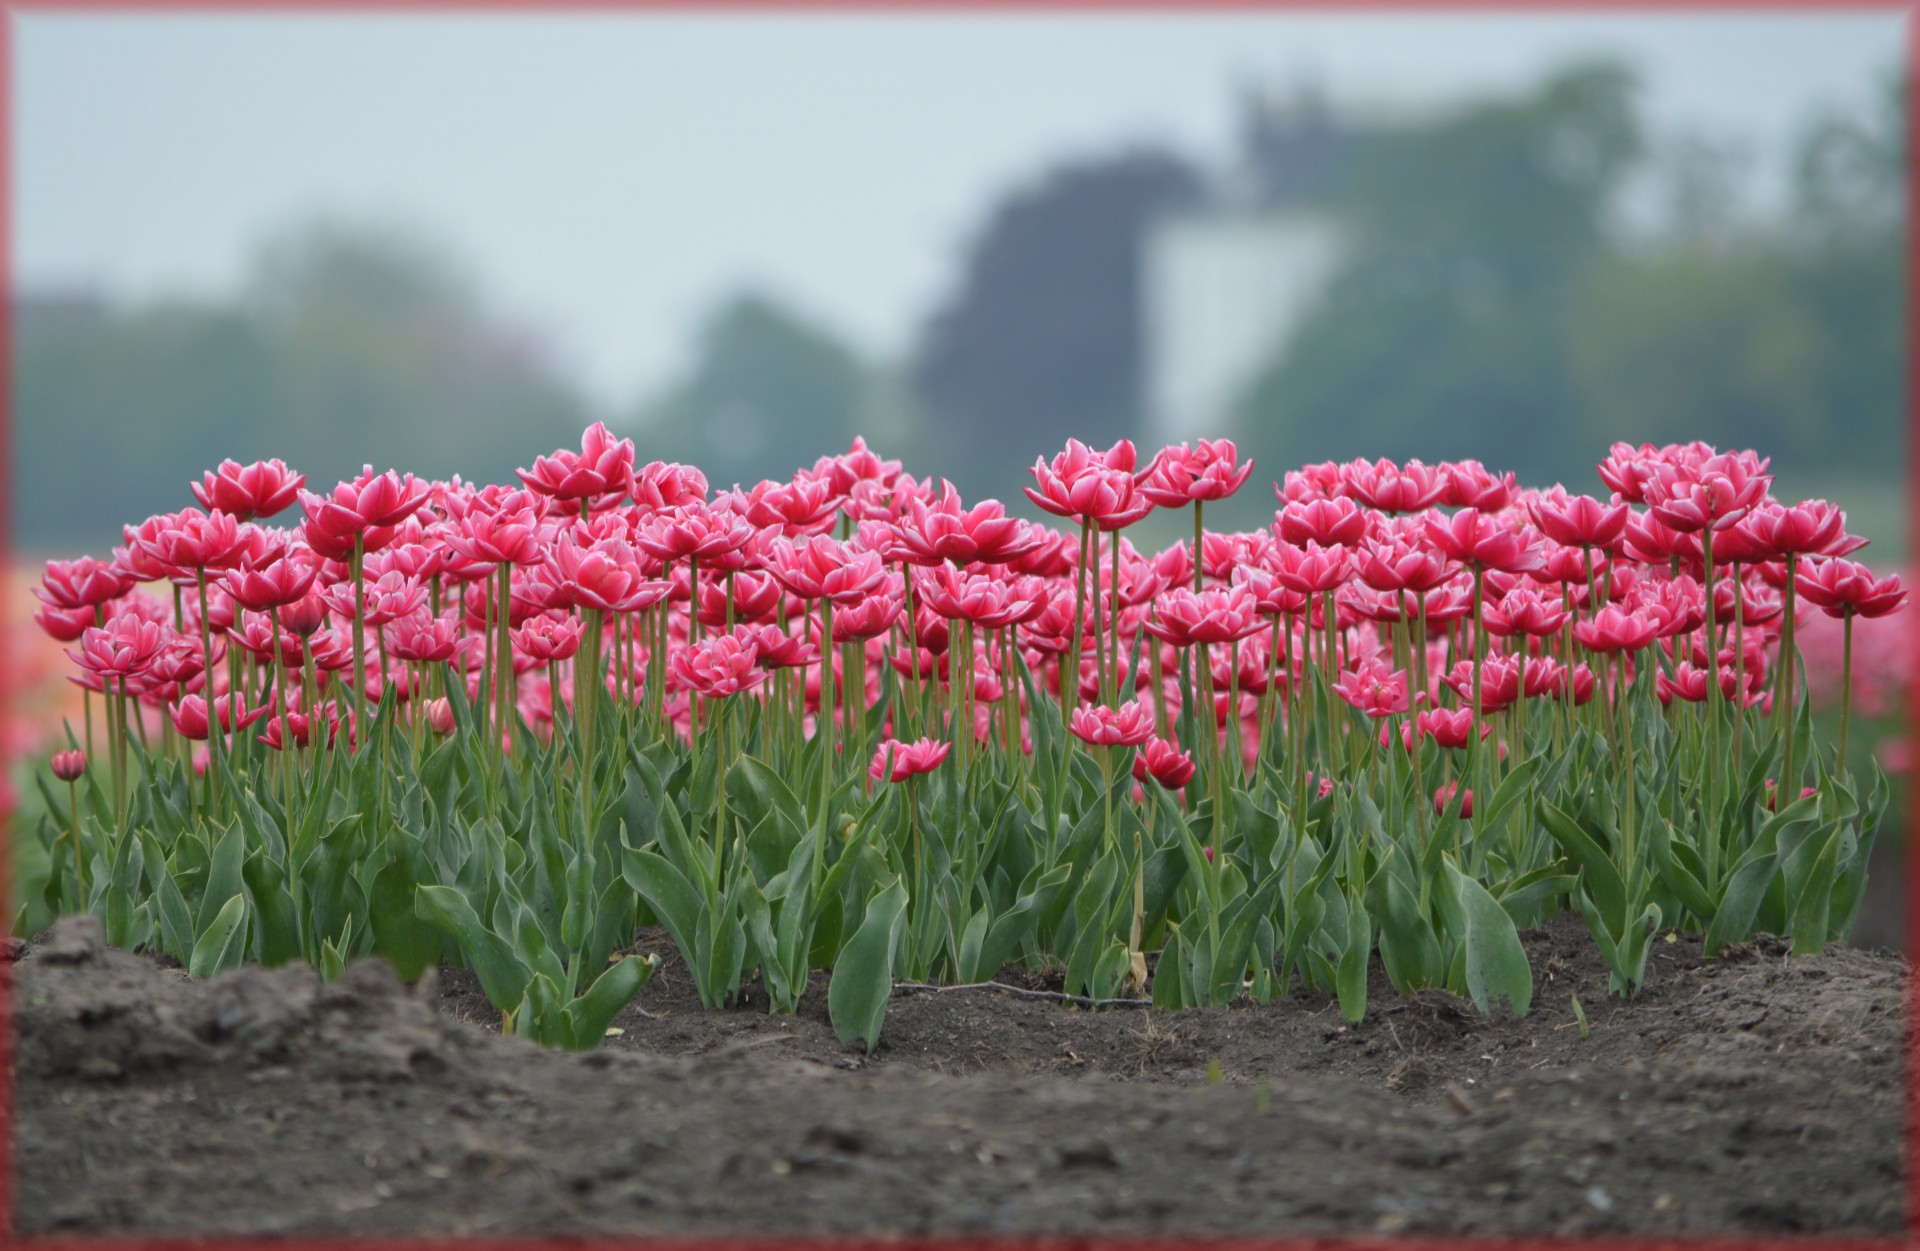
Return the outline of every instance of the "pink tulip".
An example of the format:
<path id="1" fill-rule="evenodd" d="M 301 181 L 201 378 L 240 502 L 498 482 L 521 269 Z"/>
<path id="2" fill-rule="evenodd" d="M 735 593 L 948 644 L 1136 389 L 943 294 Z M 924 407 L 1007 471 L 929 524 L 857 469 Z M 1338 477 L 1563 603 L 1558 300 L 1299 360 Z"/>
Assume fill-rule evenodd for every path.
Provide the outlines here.
<path id="1" fill-rule="evenodd" d="M 734 635 L 723 635 L 702 643 L 683 648 L 673 653 L 668 667 L 684 688 L 707 698 L 722 698 L 757 688 L 766 681 L 769 672 L 756 664 L 757 654 L 754 645 Z"/>
<path id="2" fill-rule="evenodd" d="M 1071 717 L 1070 728 L 1072 733 L 1093 747 L 1139 746 L 1152 738 L 1154 732 L 1153 715 L 1145 703 L 1134 699 L 1116 709 L 1100 705 L 1076 707 Z"/>
<path id="3" fill-rule="evenodd" d="M 913 501 L 896 527 L 898 544 L 893 558 L 921 565 L 935 565 L 943 562 L 1001 564 L 1015 559 L 1037 546 L 1039 540 L 1026 522 L 1006 517 L 1003 506 L 996 500 L 985 500 L 970 509 L 964 508 L 958 492 L 951 482 L 943 480 L 941 496 L 930 502 Z"/>
<path id="4" fill-rule="evenodd" d="M 41 586 L 33 588 L 33 594 L 51 608 L 62 610 L 90 609 L 116 599 L 132 587 L 134 579 L 112 564 L 89 556 L 70 561 L 51 561 L 47 563 Z M 89 624 L 93 616 L 90 611 L 86 614 Z"/>
<path id="5" fill-rule="evenodd" d="M 951 747 L 950 741 L 923 738 L 910 743 L 905 743 L 890 739 L 882 741 L 870 764 L 869 777 L 874 781 L 902 782 L 911 777 L 930 773 L 946 759 Z"/>
<path id="6" fill-rule="evenodd" d="M 584 501 L 590 505 L 606 497 L 616 500 L 627 495 L 632 488 L 635 448 L 631 439 L 615 439 L 603 423 L 596 422 L 583 433 L 581 451 L 559 450 L 550 457 L 536 457 L 534 468 L 515 470 L 528 489 L 557 500 Z"/>
<path id="7" fill-rule="evenodd" d="M 1250 459 L 1240 466 L 1235 443 L 1226 439 L 1211 441 L 1201 438 L 1196 449 L 1184 444 L 1164 448 L 1140 480 L 1141 491 L 1152 503 L 1169 508 L 1179 508 L 1190 502 L 1220 500 L 1237 492 L 1251 474 L 1254 462 Z"/>
<path id="8" fill-rule="evenodd" d="M 200 482 L 189 486 L 203 508 L 225 512 L 242 521 L 279 514 L 293 503 L 306 480 L 305 475 L 293 472 L 279 459 L 259 461 L 243 466 L 228 458 L 215 470 L 204 473 Z"/>

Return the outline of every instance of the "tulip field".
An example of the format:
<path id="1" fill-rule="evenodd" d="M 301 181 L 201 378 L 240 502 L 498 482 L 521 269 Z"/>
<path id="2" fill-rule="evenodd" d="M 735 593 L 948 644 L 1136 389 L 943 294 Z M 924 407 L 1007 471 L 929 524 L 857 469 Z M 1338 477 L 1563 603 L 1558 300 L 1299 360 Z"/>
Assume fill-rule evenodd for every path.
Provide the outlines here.
<path id="1" fill-rule="evenodd" d="M 1855 621 L 1898 611 L 1906 591 L 1852 559 L 1862 544 L 1833 503 L 1776 501 L 1766 458 L 1697 445 L 1612 447 L 1590 483 L 1534 489 L 1474 462 L 1313 464 L 1278 475 L 1269 527 L 1230 533 L 1207 528 L 1212 505 L 1269 486 L 1226 440 L 1139 454 L 1071 443 L 1016 484 L 1047 525 L 908 472 L 859 443 L 783 480 L 717 491 L 693 465 L 642 462 L 634 444 L 598 427 L 501 485 L 368 471 L 321 494 L 278 460 L 209 470 L 176 512 L 132 523 L 111 555 L 50 562 L 38 590 L 40 627 L 67 645 L 84 706 L 36 777 L 45 809 L 15 836 L 15 933 L 91 911 L 114 946 L 170 954 L 195 974 L 305 960 L 333 981 L 358 957 L 380 955 L 408 979 L 443 962 L 473 970 L 508 1030 L 558 1047 L 592 1048 L 655 968 L 632 950 L 641 927 L 664 926 L 706 1006 L 733 1004 L 752 981 L 779 1014 L 825 969 L 834 1031 L 873 1048 L 896 985 L 988 983 L 1010 962 L 1050 971 L 1068 998 L 1180 1008 L 1319 991 L 1361 1021 L 1375 955 L 1395 991 L 1445 987 L 1487 1011 L 1528 1012 L 1537 984 L 1518 933 L 1567 911 L 1581 918 L 1619 996 L 1637 994 L 1659 935 L 1698 932 L 1709 955 L 1769 932 L 1810 953 L 1849 933 L 1889 789 L 1876 767 L 1848 768 L 1851 707 L 1816 736 L 1796 631 L 1818 615 L 1839 625 L 1844 702 Z M 1176 513 L 1174 545 L 1144 551 L 1129 536 L 1151 512 Z"/>

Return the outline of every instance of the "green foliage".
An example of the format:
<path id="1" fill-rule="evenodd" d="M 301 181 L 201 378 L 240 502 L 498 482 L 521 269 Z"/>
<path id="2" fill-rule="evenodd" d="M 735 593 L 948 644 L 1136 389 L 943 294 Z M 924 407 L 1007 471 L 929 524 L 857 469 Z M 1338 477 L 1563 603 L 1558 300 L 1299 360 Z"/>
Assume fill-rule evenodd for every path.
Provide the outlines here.
<path id="1" fill-rule="evenodd" d="M 319 226 L 286 233 L 265 246 L 244 290 L 230 302 L 171 303 L 125 310 L 106 307 L 48 308 L 27 301 L 16 316 L 15 462 L 35 469 L 15 476 L 16 542 L 28 549 L 78 545 L 102 553 L 121 536 L 103 523 L 99 501 L 111 498 L 119 516 L 137 518 L 183 506 L 186 485 L 227 455 L 242 461 L 279 456 L 322 491 L 372 461 L 434 476 L 477 471 L 508 480 L 526 446 L 556 446 L 577 437 L 583 408 L 532 349 L 525 332 L 490 320 L 449 262 L 424 241 L 391 232 Z"/>
<path id="2" fill-rule="evenodd" d="M 783 478 L 799 467 L 811 465 L 822 449 L 844 450 L 857 435 L 868 434 L 883 401 L 877 381 L 850 347 L 797 312 L 763 295 L 743 292 L 722 303 L 702 326 L 688 373 L 637 413 L 637 434 L 650 459 L 678 460 L 703 466 L 716 485 L 737 482 L 749 485 L 763 478 Z"/>
<path id="3" fill-rule="evenodd" d="M 1349 251 L 1328 292 L 1243 394 L 1238 431 L 1249 451 L 1280 463 L 1365 456 L 1475 458 L 1537 480 L 1590 481 L 1590 448 L 1619 440 L 1755 446 L 1816 475 L 1845 472 L 1890 482 L 1905 424 L 1904 83 L 1890 83 L 1884 108 L 1872 118 L 1822 117 L 1802 137 L 1795 202 L 1786 220 L 1754 228 L 1718 212 L 1711 230 L 1679 222 L 1652 238 L 1628 239 L 1614 226 L 1628 179 L 1648 172 L 1651 151 L 1626 72 L 1598 64 L 1560 72 L 1528 94 L 1470 105 L 1428 121 L 1361 134 L 1345 173 L 1311 206 L 1340 225 Z M 1679 161 L 1673 178 L 1698 180 L 1698 161 Z"/>

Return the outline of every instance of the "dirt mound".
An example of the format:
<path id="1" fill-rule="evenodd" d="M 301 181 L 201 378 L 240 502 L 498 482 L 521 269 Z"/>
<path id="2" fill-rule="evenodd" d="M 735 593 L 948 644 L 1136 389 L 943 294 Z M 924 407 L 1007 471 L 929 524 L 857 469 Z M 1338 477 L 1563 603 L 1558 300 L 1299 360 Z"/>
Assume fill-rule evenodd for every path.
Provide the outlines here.
<path id="1" fill-rule="evenodd" d="M 202 982 L 101 944 L 96 924 L 64 921 L 12 966 L 17 1027 L 15 1220 L 18 1232 L 885 1233 L 1175 1233 L 1899 1231 L 1904 1221 L 1902 1126 L 1905 963 L 1848 949 L 1789 959 L 1769 941 L 1709 962 L 1686 940 L 1661 945 L 1639 1001 L 1614 1001 L 1577 920 L 1525 935 L 1538 982 L 1535 1012 L 1524 1020 L 1484 1018 L 1444 993 L 1395 996 L 1377 976 L 1367 1021 L 1350 1028 L 1318 997 L 1198 1012 L 1086 1011 L 989 989 L 899 993 L 874 1056 L 834 1041 L 817 984 L 794 1017 L 774 1018 L 752 1005 L 704 1013 L 671 957 L 599 1053 L 572 1057 L 485 1033 L 499 1021 L 463 970 L 407 988 L 377 961 L 356 965 L 333 987 L 305 968 L 246 969 Z M 1045 991 L 1047 980 L 1004 971 L 1010 985 Z"/>

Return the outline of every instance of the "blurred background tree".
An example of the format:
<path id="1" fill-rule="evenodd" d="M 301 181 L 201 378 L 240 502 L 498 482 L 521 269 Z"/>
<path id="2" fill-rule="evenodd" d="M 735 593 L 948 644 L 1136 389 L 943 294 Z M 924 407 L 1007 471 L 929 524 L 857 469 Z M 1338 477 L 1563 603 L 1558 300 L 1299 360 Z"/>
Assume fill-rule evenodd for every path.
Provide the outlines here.
<path id="1" fill-rule="evenodd" d="M 1626 67 L 1571 65 L 1527 89 L 1419 115 L 1343 114 L 1321 103 L 1276 114 L 1244 99 L 1240 164 L 1226 169 L 1161 145 L 1064 156 L 986 203 L 951 280 L 898 361 L 883 360 L 787 300 L 746 288 L 718 301 L 694 332 L 684 370 L 639 399 L 615 406 L 590 399 L 581 380 L 550 363 L 525 325 L 492 312 L 458 261 L 416 234 L 369 226 L 312 225 L 267 241 L 234 296 L 136 305 L 34 292 L 15 296 L 15 537 L 27 554 L 106 549 L 124 522 L 189 503 L 184 484 L 223 457 L 282 456 L 323 488 L 367 463 L 499 482 L 601 416 L 640 439 L 644 456 L 693 460 L 719 485 L 784 475 L 863 434 L 918 473 L 950 474 L 969 496 L 996 495 L 1016 506 L 1031 461 L 1075 436 L 1098 444 L 1129 435 L 1149 454 L 1167 432 L 1153 404 L 1149 256 L 1156 232 L 1181 222 L 1277 208 L 1328 223 L 1339 237 L 1337 261 L 1284 337 L 1261 349 L 1205 434 L 1236 436 L 1272 476 L 1306 461 L 1357 456 L 1476 457 L 1530 480 L 1597 489 L 1591 467 L 1613 439 L 1702 439 L 1774 454 L 1782 495 L 1825 494 L 1844 502 L 1883 558 L 1898 557 L 1904 532 L 1905 342 L 1905 80 L 1891 75 L 1873 112 L 1809 117 L 1779 204 L 1755 211 L 1745 188 L 1751 155 L 1708 134 L 1649 132 Z M 1260 525 L 1272 505 L 1245 491 L 1219 522 Z"/>
<path id="2" fill-rule="evenodd" d="M 880 391 L 873 372 L 842 339 L 810 322 L 804 315 L 761 293 L 742 292 L 724 301 L 705 321 L 687 374 L 661 395 L 642 403 L 633 427 L 645 459 L 681 460 L 701 466 L 716 488 L 736 483 L 749 486 L 766 477 L 784 478 L 823 455 L 846 448 L 857 434 L 870 433 L 880 416 Z"/>
<path id="3" fill-rule="evenodd" d="M 186 485 L 225 456 L 244 461 L 275 455 L 310 476 L 310 488 L 323 491 L 369 462 L 425 475 L 504 480 L 541 450 L 576 442 L 586 417 L 583 402 L 544 360 L 529 332 L 489 316 L 450 260 L 406 233 L 339 226 L 308 227 L 271 241 L 261 251 L 245 289 L 233 303 L 184 303 L 123 310 L 87 302 L 16 303 L 15 464 L 34 468 L 15 477 L 15 544 L 27 552 L 79 548 L 102 554 L 119 539 L 118 525 L 193 504 Z"/>
<path id="4" fill-rule="evenodd" d="M 1531 480 L 1591 484 L 1592 464 L 1612 440 L 1704 440 L 1724 446 L 1752 446 L 1778 458 L 1782 494 L 1830 492 L 1846 501 L 1870 531 L 1899 544 L 1905 426 L 1904 82 L 1890 82 L 1876 117 L 1818 117 L 1800 140 L 1794 193 L 1784 216 L 1754 222 L 1733 208 L 1740 154 L 1692 140 L 1655 165 L 1622 68 L 1598 65 L 1565 71 L 1522 100 L 1495 101 L 1368 139 L 1328 203 L 1352 233 L 1352 252 L 1318 308 L 1245 392 L 1236 431 L 1253 451 L 1281 465 L 1361 455 L 1436 459 L 1472 455 Z M 1620 201 L 1633 176 L 1661 180 L 1666 213 L 1648 229 L 1619 229 Z"/>

